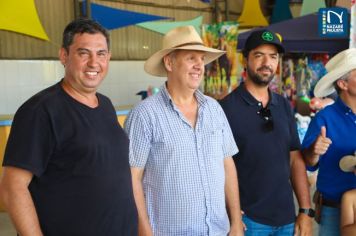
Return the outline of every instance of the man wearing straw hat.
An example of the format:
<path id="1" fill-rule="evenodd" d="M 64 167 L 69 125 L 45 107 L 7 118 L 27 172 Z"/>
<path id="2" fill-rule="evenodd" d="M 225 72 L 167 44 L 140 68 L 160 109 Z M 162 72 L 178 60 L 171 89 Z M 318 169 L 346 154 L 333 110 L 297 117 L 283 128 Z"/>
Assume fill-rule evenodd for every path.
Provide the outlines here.
<path id="1" fill-rule="evenodd" d="M 238 152 L 229 126 L 223 111 L 218 103 L 198 90 L 204 74 L 204 65 L 210 63 L 225 52 L 204 46 L 200 37 L 192 26 L 174 28 L 163 37 L 163 49 L 152 55 L 146 62 L 144 68 L 146 72 L 154 76 L 167 77 L 167 81 L 161 88 L 159 93 L 144 100 L 133 109 L 128 116 L 125 125 L 130 141 L 130 162 L 133 181 L 135 199 L 139 215 L 139 231 L 140 235 L 170 236 L 175 235 L 243 235 L 243 227 L 241 216 L 236 170 L 231 156 Z"/>
<path id="2" fill-rule="evenodd" d="M 288 101 L 278 94 L 274 93 L 269 89 L 269 85 L 275 75 L 279 62 L 280 54 L 284 52 L 284 48 L 281 42 L 280 36 L 269 30 L 257 30 L 252 32 L 246 41 L 243 52 L 247 75 L 245 81 L 235 90 L 223 99 L 220 104 L 224 110 L 231 127 L 235 140 L 240 151 L 234 158 L 238 174 L 240 190 L 241 207 L 244 212 L 243 221 L 246 225 L 247 230 L 244 234 L 248 236 L 265 235 L 283 236 L 288 235 L 312 235 L 312 220 L 313 212 L 310 203 L 305 165 L 300 152 L 300 142 L 297 132 L 295 119 Z M 293 189 L 296 195 L 300 208 L 296 219 L 293 197 Z"/>
<path id="3" fill-rule="evenodd" d="M 353 48 L 342 51 L 335 56 L 326 64 L 327 74 L 319 80 L 315 87 L 314 91 L 315 97 L 325 97 L 332 93 L 336 90 L 339 96 L 334 104 L 328 106 L 316 114 L 309 126 L 302 145 L 304 158 L 308 165 L 319 169 L 317 180 L 317 190 L 321 196 L 318 201 L 321 205 L 320 224 L 319 235 L 325 236 L 332 235 L 340 235 L 340 204 L 341 198 L 344 192 L 351 189 L 356 188 L 356 175 L 351 171 L 343 171 L 344 161 L 343 157 L 354 155 L 356 148 L 356 49 Z"/>

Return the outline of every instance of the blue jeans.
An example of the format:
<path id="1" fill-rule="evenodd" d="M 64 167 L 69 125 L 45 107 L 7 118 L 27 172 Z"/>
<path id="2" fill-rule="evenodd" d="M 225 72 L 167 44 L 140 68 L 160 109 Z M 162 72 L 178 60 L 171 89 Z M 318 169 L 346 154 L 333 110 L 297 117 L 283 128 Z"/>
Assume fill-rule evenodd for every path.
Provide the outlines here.
<path id="1" fill-rule="evenodd" d="M 294 232 L 294 223 L 289 224 L 281 226 L 271 226 L 258 223 L 252 220 L 244 215 L 243 217 L 243 221 L 248 229 L 245 232 L 245 236 L 293 236 Z"/>
<path id="2" fill-rule="evenodd" d="M 324 206 L 322 206 L 321 213 L 321 221 L 319 227 L 319 236 L 340 236 L 340 210 L 339 208 L 335 208 Z"/>

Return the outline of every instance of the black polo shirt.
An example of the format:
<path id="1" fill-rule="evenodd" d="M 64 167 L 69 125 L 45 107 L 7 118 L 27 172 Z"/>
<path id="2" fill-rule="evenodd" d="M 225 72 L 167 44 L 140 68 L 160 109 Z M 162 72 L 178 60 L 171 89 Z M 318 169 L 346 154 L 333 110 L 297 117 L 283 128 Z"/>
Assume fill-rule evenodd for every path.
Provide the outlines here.
<path id="1" fill-rule="evenodd" d="M 290 181 L 290 151 L 296 150 L 300 148 L 300 143 L 297 132 L 294 116 L 288 101 L 280 95 L 270 92 L 270 100 L 267 107 L 271 113 L 261 112 L 262 103 L 256 100 L 245 88 L 243 83 L 237 89 L 223 99 L 220 103 L 224 110 L 231 127 L 235 140 L 239 149 L 239 153 L 234 158 L 238 174 L 240 193 L 241 206 L 247 217 L 259 223 L 274 226 L 280 226 L 295 222 L 295 212 L 292 188 Z M 263 116 L 267 117 L 272 119 L 273 126 L 265 120 Z"/>

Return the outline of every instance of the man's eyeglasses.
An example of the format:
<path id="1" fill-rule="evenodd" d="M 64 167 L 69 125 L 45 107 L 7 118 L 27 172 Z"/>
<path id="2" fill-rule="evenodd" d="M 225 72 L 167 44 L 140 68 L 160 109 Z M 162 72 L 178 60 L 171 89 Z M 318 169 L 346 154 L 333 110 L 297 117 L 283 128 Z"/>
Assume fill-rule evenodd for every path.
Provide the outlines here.
<path id="1" fill-rule="evenodd" d="M 274 122 L 273 121 L 271 112 L 269 108 L 267 107 L 263 108 L 263 107 L 256 113 L 259 114 L 262 119 L 264 120 L 263 127 L 262 127 L 265 132 L 269 132 L 273 130 L 274 126 Z"/>

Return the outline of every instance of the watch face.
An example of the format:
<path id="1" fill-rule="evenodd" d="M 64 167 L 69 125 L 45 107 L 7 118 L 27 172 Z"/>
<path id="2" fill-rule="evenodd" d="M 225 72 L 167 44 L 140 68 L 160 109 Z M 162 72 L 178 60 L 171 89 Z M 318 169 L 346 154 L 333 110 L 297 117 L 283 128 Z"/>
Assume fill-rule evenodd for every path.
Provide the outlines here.
<path id="1" fill-rule="evenodd" d="M 307 214 L 311 217 L 314 217 L 315 215 L 315 211 L 313 209 L 309 209 L 309 213 Z"/>

